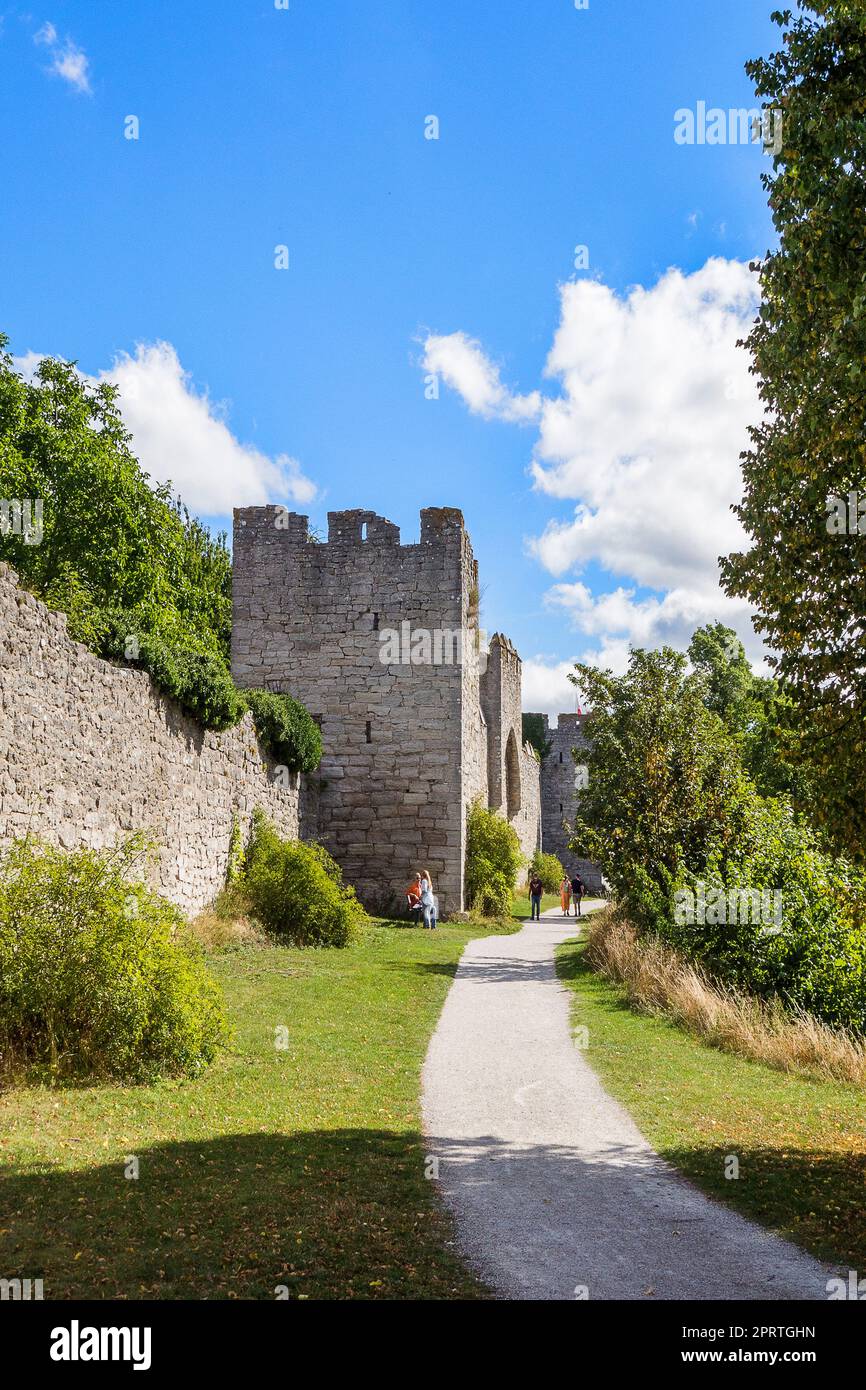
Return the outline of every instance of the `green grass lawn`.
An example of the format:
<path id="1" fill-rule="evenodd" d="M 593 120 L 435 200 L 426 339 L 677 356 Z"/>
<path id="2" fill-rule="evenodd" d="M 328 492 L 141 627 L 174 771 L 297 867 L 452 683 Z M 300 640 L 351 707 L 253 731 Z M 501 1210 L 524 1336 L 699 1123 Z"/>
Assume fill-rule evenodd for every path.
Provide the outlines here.
<path id="1" fill-rule="evenodd" d="M 620 989 L 593 973 L 583 961 L 583 944 L 570 941 L 558 949 L 557 970 L 574 994 L 573 1023 L 589 1028 L 588 1060 L 611 1093 L 628 1108 L 642 1132 L 661 1154 L 704 1190 L 825 1259 L 862 1271 L 866 1266 L 866 1094 L 851 1084 L 812 1082 L 712 1049 L 668 1022 L 636 1014 L 629 1008 Z M 739 1179 L 726 1179 L 725 1166 L 729 1154 L 739 1159 Z"/>
<path id="2" fill-rule="evenodd" d="M 519 919 L 531 917 L 531 905 L 528 893 L 514 896 L 511 915 L 515 918 Z M 559 894 L 543 894 L 542 899 L 542 911 L 560 905 L 560 899 Z"/>
<path id="3" fill-rule="evenodd" d="M 420 1071 L 426 1048 L 466 940 L 488 933 L 476 924 L 441 927 L 434 933 L 381 922 L 362 944 L 340 951 L 247 947 L 210 954 L 210 967 L 223 985 L 234 1034 L 231 1048 L 198 1080 L 133 1087 L 102 1085 L 60 1090 L 37 1088 L 9 1091 L 0 1098 L 0 1152 L 3 1162 L 0 1269 L 6 1277 L 43 1277 L 46 1298 L 274 1298 L 277 1285 L 286 1285 L 292 1298 L 471 1298 L 485 1295 L 455 1254 L 451 1227 L 425 1174 L 425 1146 L 419 1130 Z M 125 1178 L 127 1157 L 138 1158 L 139 1179 Z M 277 1028 L 286 1028 L 286 1050 L 276 1047 Z"/>

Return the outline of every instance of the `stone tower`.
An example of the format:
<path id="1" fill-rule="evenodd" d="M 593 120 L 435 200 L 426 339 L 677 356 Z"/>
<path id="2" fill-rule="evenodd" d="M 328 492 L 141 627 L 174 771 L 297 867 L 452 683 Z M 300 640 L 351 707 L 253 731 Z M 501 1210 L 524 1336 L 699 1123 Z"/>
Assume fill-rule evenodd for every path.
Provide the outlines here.
<path id="1" fill-rule="evenodd" d="M 488 805 L 503 815 L 517 830 L 523 853 L 528 858 L 541 847 L 542 835 L 538 761 L 531 747 L 524 744 L 522 729 L 522 662 L 513 644 L 503 634 L 496 634 L 491 638 L 485 669 L 481 677 L 481 701 L 487 729 L 487 785 Z"/>
<path id="2" fill-rule="evenodd" d="M 320 724 L 324 748 L 318 797 L 318 834 L 368 907 L 403 906 L 405 886 L 416 869 L 430 869 L 443 913 L 464 907 L 465 809 L 476 795 L 487 793 L 486 731 L 480 707 L 477 566 L 459 509 L 422 509 L 419 543 L 402 545 L 397 526 L 369 511 L 330 512 L 327 543 L 309 536 L 307 518 L 275 506 L 236 509 L 234 517 L 232 673 L 238 685 L 289 693 L 304 703 Z"/>
<path id="3" fill-rule="evenodd" d="M 575 814 L 581 763 L 581 749 L 588 749 L 588 742 L 582 727 L 583 717 L 576 713 L 560 713 L 557 725 L 551 727 L 547 715 L 542 716 L 544 740 L 550 744 L 550 751 L 543 761 L 541 771 L 542 835 L 544 851 L 558 857 L 568 871 L 577 870 L 591 892 L 601 889 L 601 874 L 596 865 L 568 849 L 569 829 Z"/>

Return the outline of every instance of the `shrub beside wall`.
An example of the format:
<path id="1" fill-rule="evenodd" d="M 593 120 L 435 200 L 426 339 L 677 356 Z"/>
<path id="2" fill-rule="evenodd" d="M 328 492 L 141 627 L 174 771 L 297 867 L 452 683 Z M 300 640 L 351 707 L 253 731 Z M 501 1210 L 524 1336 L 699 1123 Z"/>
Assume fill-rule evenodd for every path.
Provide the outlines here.
<path id="1" fill-rule="evenodd" d="M 100 654 L 108 658 L 131 662 L 147 671 L 161 691 L 175 700 L 207 729 L 221 732 L 237 724 L 248 708 L 252 713 L 258 735 L 274 759 L 292 772 L 314 772 L 322 758 L 321 732 L 304 706 L 289 695 L 265 690 L 242 691 L 235 686 L 222 655 L 206 647 L 196 648 L 187 641 L 175 640 L 149 630 L 133 613 L 116 611 L 107 619 L 105 632 L 99 645 Z"/>
<path id="2" fill-rule="evenodd" d="M 524 860 L 517 833 L 502 816 L 486 807 L 480 800 L 473 803 L 468 813 L 467 822 L 466 894 L 471 909 L 485 916 L 495 916 L 510 913 L 517 875 Z"/>
<path id="3" fill-rule="evenodd" d="M 539 850 L 535 852 L 531 861 L 527 875 L 527 885 L 530 877 L 537 874 L 541 880 L 545 894 L 558 892 L 565 872 L 561 861 L 554 855 L 546 854 Z"/>
<path id="4" fill-rule="evenodd" d="M 147 671 L 161 691 L 175 700 L 207 729 L 222 731 L 235 725 L 245 713 L 245 704 L 220 656 L 211 651 L 197 650 L 170 641 L 149 631 L 130 614 L 116 613 L 111 616 L 99 653 L 105 657 L 132 662 Z"/>
<path id="5" fill-rule="evenodd" d="M 277 762 L 286 766 L 292 772 L 312 773 L 318 767 L 322 756 L 322 744 L 321 731 L 303 704 L 288 695 L 264 690 L 248 690 L 243 695 L 244 703 L 252 712 L 258 734 Z"/>
<path id="6" fill-rule="evenodd" d="M 197 1075 L 213 1058 L 226 1033 L 219 988 L 206 971 L 199 949 L 186 935 L 183 918 L 175 907 L 129 876 L 139 867 L 144 850 L 142 839 L 133 836 L 109 853 L 82 849 L 69 853 L 31 839 L 17 841 L 0 856 L 0 1044 L 5 1072 L 21 1067 L 46 1072 L 50 1078 L 99 1076 L 137 1083 L 165 1074 Z"/>
<path id="7" fill-rule="evenodd" d="M 298 946 L 344 947 L 357 938 L 368 917 L 351 887 L 344 887 L 340 868 L 321 845 L 282 839 L 266 816 L 259 809 L 254 813 L 252 833 L 246 856 L 244 883 L 253 913 L 264 927 Z"/>

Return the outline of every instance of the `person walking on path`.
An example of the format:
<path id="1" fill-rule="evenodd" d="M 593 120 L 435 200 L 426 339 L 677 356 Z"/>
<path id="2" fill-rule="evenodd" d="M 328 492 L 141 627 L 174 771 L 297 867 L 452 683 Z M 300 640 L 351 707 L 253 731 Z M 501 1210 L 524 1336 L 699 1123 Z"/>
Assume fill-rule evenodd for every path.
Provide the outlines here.
<path id="1" fill-rule="evenodd" d="M 581 900 L 585 893 L 585 885 L 576 870 L 571 879 L 571 884 L 572 892 L 575 904 L 575 916 L 578 917 L 582 915 L 581 908 Z"/>
<path id="2" fill-rule="evenodd" d="M 571 883 L 566 873 L 564 874 L 560 886 L 560 895 L 562 911 L 563 915 L 570 916 L 570 909 L 572 890 Z"/>
<path id="3" fill-rule="evenodd" d="M 531 905 L 531 920 L 540 920 L 541 905 L 543 890 L 543 884 L 538 874 L 533 874 L 529 881 L 529 890 Z"/>

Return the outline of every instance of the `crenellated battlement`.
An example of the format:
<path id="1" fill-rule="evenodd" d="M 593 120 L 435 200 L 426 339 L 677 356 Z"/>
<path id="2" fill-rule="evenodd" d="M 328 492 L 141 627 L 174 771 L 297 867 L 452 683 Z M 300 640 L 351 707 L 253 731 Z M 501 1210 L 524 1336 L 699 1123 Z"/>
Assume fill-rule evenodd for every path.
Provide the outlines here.
<path id="1" fill-rule="evenodd" d="M 351 544 L 400 545 L 400 530 L 395 524 L 371 511 L 356 509 L 341 511 L 328 512 L 328 544 L 344 545 Z"/>
<path id="2" fill-rule="evenodd" d="M 516 648 L 506 635 L 499 633 L 494 633 L 489 642 L 490 655 L 504 664 L 514 666 L 515 664 L 522 667 L 522 661 Z"/>
<path id="3" fill-rule="evenodd" d="M 287 544 L 304 544 L 308 542 L 343 547 L 351 545 L 398 546 L 408 549 L 424 546 L 450 547 L 468 540 L 462 511 L 452 508 L 425 508 L 420 510 L 420 541 L 401 544 L 400 528 L 385 517 L 367 509 L 348 509 L 328 512 L 328 537 L 325 543 L 309 531 L 309 516 L 290 511 L 283 506 L 270 505 L 236 508 L 234 512 L 235 538 L 244 542 L 254 537 L 257 546 L 267 542 Z"/>

